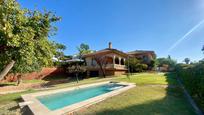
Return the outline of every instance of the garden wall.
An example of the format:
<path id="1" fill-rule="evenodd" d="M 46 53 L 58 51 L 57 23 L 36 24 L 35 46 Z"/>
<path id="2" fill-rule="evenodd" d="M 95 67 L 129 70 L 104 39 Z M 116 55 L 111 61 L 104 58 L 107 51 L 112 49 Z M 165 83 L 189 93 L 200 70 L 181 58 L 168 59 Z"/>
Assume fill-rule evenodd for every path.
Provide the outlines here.
<path id="1" fill-rule="evenodd" d="M 63 69 L 61 68 L 57 68 L 54 67 L 50 68 L 44 68 L 39 72 L 35 72 L 23 74 L 22 79 L 25 80 L 40 79 L 42 79 L 46 77 L 52 77 L 56 75 L 56 76 L 65 75 L 65 73 Z M 12 82 L 12 81 L 16 81 L 17 77 L 16 79 L 16 75 L 15 77 L 14 74 L 11 74 L 7 75 L 5 79 L 4 78 L 3 82 L 7 81 Z"/>

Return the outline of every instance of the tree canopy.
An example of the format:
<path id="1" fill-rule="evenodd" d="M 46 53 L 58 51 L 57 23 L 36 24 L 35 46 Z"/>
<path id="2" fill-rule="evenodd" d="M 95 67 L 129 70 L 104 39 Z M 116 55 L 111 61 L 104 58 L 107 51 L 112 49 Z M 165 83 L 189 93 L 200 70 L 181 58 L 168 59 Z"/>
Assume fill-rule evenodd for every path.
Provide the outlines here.
<path id="1" fill-rule="evenodd" d="M 184 61 L 187 65 L 188 64 L 190 63 L 190 58 L 185 58 Z"/>
<path id="2" fill-rule="evenodd" d="M 144 71 L 148 69 L 148 65 L 143 63 L 142 64 L 142 60 L 139 60 L 135 58 L 131 58 L 127 59 L 125 64 L 126 64 L 127 67 L 129 67 L 129 70 L 131 73 L 136 72 L 140 72 Z"/>
<path id="3" fill-rule="evenodd" d="M 90 48 L 88 44 L 83 43 L 81 43 L 79 47 L 77 47 L 78 52 L 79 51 L 78 55 L 80 59 L 82 56 L 82 55 L 87 54 L 92 52 L 92 50 L 90 50 Z"/>
<path id="4" fill-rule="evenodd" d="M 174 60 L 170 58 L 172 57 L 168 56 L 167 58 L 159 58 L 156 60 L 156 64 L 158 67 L 162 67 L 164 65 L 168 65 L 170 67 L 174 67 L 175 66 L 177 62 Z"/>
<path id="5" fill-rule="evenodd" d="M 67 48 L 66 47 L 64 44 L 59 43 L 55 43 L 55 44 L 57 51 L 55 55 L 55 57 L 57 57 L 59 59 L 63 60 L 65 56 L 63 51 Z"/>
<path id="6" fill-rule="evenodd" d="M 53 55 L 56 53 L 56 48 L 55 43 L 49 40 L 48 41 L 48 37 L 54 35 L 57 28 L 53 26 L 52 27 L 52 23 L 60 20 L 61 19 L 50 12 L 44 11 L 43 13 L 39 11 L 36 10 L 32 11 L 27 9 L 21 8 L 19 4 L 14 0 L 4 0 L 0 2 L 0 61 L 0 70 L 3 70 L 11 61 L 16 62 L 13 66 L 12 71 L 13 72 L 21 73 L 34 71 L 51 64 Z"/>

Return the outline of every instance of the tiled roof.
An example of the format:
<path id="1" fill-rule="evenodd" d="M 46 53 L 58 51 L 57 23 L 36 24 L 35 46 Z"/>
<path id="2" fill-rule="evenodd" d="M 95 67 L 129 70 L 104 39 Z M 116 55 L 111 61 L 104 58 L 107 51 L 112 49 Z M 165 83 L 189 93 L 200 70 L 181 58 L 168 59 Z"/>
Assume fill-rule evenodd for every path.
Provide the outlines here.
<path id="1" fill-rule="evenodd" d="M 116 49 L 110 48 L 105 48 L 107 49 L 100 50 L 93 53 L 91 53 L 83 55 L 83 57 L 87 57 L 97 55 L 99 54 L 112 52 L 122 55 L 127 56 L 129 55 L 125 53 Z"/>
<path id="2" fill-rule="evenodd" d="M 141 54 L 148 53 L 155 54 L 155 52 L 154 51 L 142 50 L 134 50 L 136 51 L 127 52 L 127 54 Z"/>

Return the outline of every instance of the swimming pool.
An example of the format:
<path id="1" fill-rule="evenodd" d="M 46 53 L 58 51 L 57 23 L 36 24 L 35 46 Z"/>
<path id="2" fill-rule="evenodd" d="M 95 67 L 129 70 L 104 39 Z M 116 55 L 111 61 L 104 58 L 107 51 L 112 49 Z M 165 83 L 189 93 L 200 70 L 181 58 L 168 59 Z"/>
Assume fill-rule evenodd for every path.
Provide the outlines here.
<path id="1" fill-rule="evenodd" d="M 127 90 L 136 86 L 135 84 L 131 83 L 124 82 L 114 83 L 109 81 L 105 81 L 107 82 L 104 82 L 89 84 L 72 87 L 65 88 L 61 89 L 51 90 L 27 94 L 21 96 L 22 98 L 33 114 L 38 115 L 42 115 L 46 114 L 53 115 L 60 115 L 76 111 L 82 108 L 86 107 L 104 100 L 107 98 L 117 95 Z"/>
<path id="2" fill-rule="evenodd" d="M 84 88 L 74 89 L 76 90 L 70 91 L 62 92 L 54 94 L 42 96 L 37 97 L 38 100 L 43 104 L 50 110 L 54 110 L 65 107 L 66 106 L 79 102 L 95 97 L 99 95 L 107 93 L 112 91 L 115 90 L 125 87 L 127 85 L 122 85 L 114 83 L 108 83 L 99 86 Z"/>

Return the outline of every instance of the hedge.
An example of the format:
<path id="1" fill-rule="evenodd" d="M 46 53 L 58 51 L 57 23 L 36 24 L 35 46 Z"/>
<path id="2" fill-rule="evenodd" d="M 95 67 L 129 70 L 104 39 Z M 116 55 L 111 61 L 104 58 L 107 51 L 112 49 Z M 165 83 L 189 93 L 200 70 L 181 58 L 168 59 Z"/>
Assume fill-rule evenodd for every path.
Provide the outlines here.
<path id="1" fill-rule="evenodd" d="M 204 64 L 203 62 L 201 63 L 197 63 L 188 65 L 186 64 L 178 64 L 176 67 L 176 72 L 178 76 L 182 81 L 184 85 L 190 94 L 194 99 L 195 101 L 199 106 L 202 110 L 203 112 L 204 110 Z"/>

